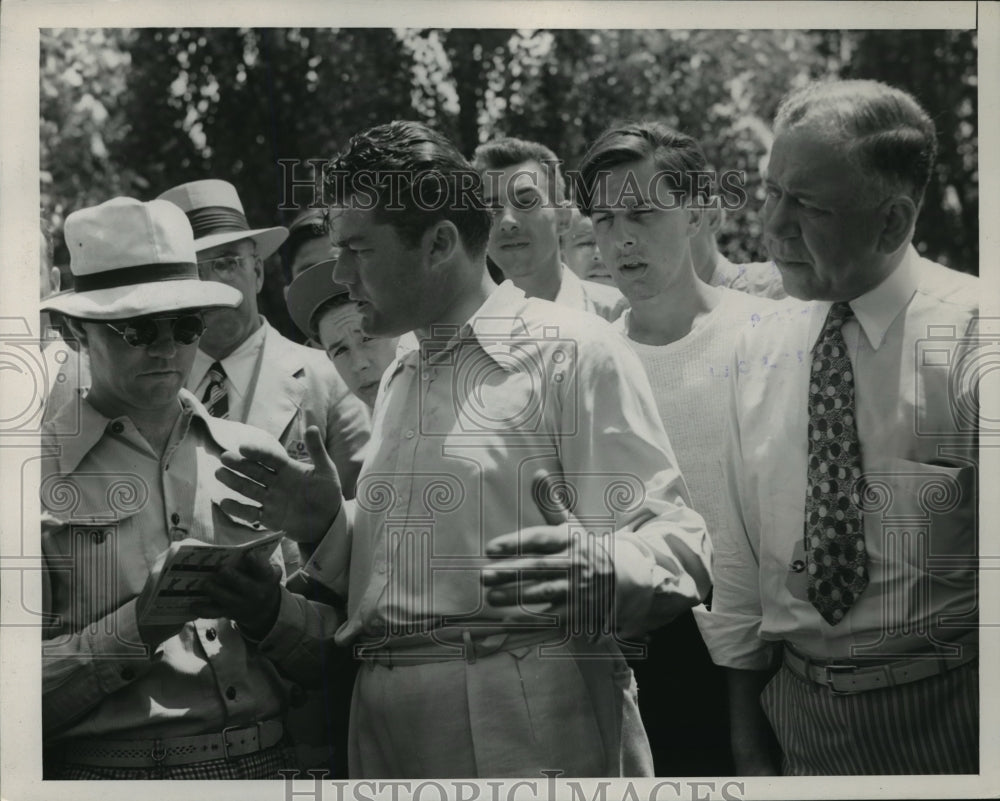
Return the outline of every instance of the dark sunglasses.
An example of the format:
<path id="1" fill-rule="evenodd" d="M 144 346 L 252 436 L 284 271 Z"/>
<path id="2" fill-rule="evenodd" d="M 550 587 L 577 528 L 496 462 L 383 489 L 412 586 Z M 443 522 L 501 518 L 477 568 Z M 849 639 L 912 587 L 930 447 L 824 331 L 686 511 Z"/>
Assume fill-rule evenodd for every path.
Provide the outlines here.
<path id="1" fill-rule="evenodd" d="M 131 347 L 148 347 L 157 341 L 160 335 L 158 321 L 171 322 L 173 340 L 178 343 L 188 345 L 198 340 L 205 330 L 204 322 L 199 315 L 190 314 L 177 316 L 144 317 L 104 324 L 118 335 Z"/>

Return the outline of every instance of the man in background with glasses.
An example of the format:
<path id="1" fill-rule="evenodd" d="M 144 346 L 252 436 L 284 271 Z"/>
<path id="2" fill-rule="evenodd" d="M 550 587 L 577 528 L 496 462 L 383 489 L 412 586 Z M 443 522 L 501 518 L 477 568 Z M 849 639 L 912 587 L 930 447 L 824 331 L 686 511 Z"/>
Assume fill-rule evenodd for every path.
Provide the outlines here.
<path id="1" fill-rule="evenodd" d="M 282 625 L 275 622 L 283 591 L 279 584 L 284 568 L 280 549 L 220 571 L 187 622 L 150 624 L 142 613 L 160 570 L 159 556 L 173 543 L 187 538 L 234 546 L 264 535 L 260 522 L 229 516 L 219 506 L 228 491 L 214 478 L 222 453 L 248 443 L 277 443 L 267 434 L 237 422 L 214 418 L 183 386 L 204 332 L 206 311 L 237 308 L 243 298 L 236 288 L 199 278 L 191 227 L 182 212 L 169 202 L 119 198 L 68 215 L 65 229 L 75 290 L 47 298 L 41 308 L 61 313 L 90 360 L 93 383 L 76 410 L 67 404 L 44 429 L 42 475 L 43 608 L 47 621 L 43 636 L 43 726 L 46 779 L 278 778 L 278 770 L 297 766 L 285 732 L 286 699 L 291 689 L 277 671 L 288 651 L 270 637 L 282 635 Z"/>
<path id="2" fill-rule="evenodd" d="M 244 299 L 236 308 L 213 310 L 206 315 L 207 331 L 202 338 L 186 386 L 205 404 L 211 414 L 256 426 L 278 438 L 291 457 L 308 461 L 304 432 L 309 425 L 316 425 L 335 464 L 347 497 L 352 497 L 371 428 L 367 409 L 349 390 L 324 355 L 285 338 L 259 314 L 257 300 L 264 278 L 263 262 L 289 237 L 284 226 L 251 230 L 235 187 L 224 180 L 208 179 L 182 184 L 163 193 L 159 198 L 173 202 L 185 213 L 193 229 L 200 276 L 240 289 Z"/>

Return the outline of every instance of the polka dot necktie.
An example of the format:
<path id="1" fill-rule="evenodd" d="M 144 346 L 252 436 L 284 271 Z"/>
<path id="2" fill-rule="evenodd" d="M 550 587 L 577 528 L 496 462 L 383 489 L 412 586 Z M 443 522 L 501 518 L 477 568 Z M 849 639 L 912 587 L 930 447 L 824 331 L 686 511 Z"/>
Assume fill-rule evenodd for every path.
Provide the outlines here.
<path id="1" fill-rule="evenodd" d="M 220 362 L 213 362 L 207 374 L 209 381 L 201 401 L 211 416 L 223 419 L 228 419 L 229 413 L 229 402 L 226 381 L 226 374 Z"/>
<path id="2" fill-rule="evenodd" d="M 856 428 L 853 372 L 841 327 L 853 314 L 848 302 L 837 302 L 831 308 L 813 351 L 809 391 L 808 460 L 805 530 L 809 600 L 830 625 L 839 624 L 868 583 L 867 556 L 859 498 L 861 470 L 861 451 Z"/>

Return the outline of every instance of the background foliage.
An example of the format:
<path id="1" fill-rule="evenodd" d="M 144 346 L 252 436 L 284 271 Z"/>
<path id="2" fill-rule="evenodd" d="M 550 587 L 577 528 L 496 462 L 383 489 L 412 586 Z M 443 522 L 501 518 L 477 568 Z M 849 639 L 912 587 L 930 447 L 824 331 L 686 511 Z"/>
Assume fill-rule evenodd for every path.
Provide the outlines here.
<path id="1" fill-rule="evenodd" d="M 421 119 L 441 129 L 469 155 L 477 144 L 495 135 L 513 135 L 545 142 L 572 168 L 600 130 L 622 118 L 657 117 L 701 139 L 713 168 L 745 170 L 750 197 L 747 206 L 729 215 L 721 236 L 722 250 L 736 263 L 766 258 L 759 242 L 760 162 L 770 144 L 769 122 L 782 95 L 790 88 L 823 76 L 877 78 L 909 90 L 925 105 L 937 124 L 942 152 L 917 230 L 916 245 L 925 255 L 964 271 L 978 273 L 977 62 L 975 31 L 900 30 L 862 31 L 588 30 L 196 29 L 50 29 L 41 31 L 41 146 L 42 216 L 58 233 L 67 212 L 122 194 L 148 199 L 179 182 L 221 176 L 238 186 L 251 226 L 287 225 L 295 213 L 278 209 L 283 179 L 279 159 L 329 158 L 358 130 L 396 118 Z M 280 327 L 292 334 L 281 297 L 282 267 L 277 257 L 270 265 L 261 310 Z M 57 235 L 56 264 L 69 261 Z"/>

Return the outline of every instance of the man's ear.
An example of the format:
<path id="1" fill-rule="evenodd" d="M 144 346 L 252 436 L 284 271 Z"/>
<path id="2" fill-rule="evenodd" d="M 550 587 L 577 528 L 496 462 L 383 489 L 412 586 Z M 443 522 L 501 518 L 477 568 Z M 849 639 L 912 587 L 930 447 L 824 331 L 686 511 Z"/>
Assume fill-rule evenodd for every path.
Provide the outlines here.
<path id="1" fill-rule="evenodd" d="M 86 331 L 82 321 L 72 317 L 64 316 L 63 321 L 72 338 L 79 346 L 84 347 L 88 346 Z"/>
<path id="2" fill-rule="evenodd" d="M 906 244 L 911 236 L 918 212 L 916 205 L 912 199 L 905 195 L 899 195 L 888 200 L 881 213 L 881 229 L 879 233 L 878 248 L 879 252 L 886 254 L 894 253 Z"/>
<path id="3" fill-rule="evenodd" d="M 555 210 L 556 216 L 557 233 L 561 237 L 568 232 L 571 226 L 573 217 L 573 207 L 570 201 L 563 200 L 558 202 Z"/>
<path id="4" fill-rule="evenodd" d="M 433 266 L 447 262 L 454 256 L 461 245 L 461 240 L 459 232 L 455 224 L 449 220 L 440 220 L 425 231 L 421 239 L 421 246 L 429 264 Z"/>
<path id="5" fill-rule="evenodd" d="M 263 260 L 254 252 L 254 261 L 255 283 L 256 294 L 260 294 L 262 290 L 264 281 L 264 269 Z"/>
<path id="6" fill-rule="evenodd" d="M 709 223 L 705 216 L 705 209 L 692 204 L 686 207 L 685 211 L 686 215 L 686 233 L 688 238 L 694 238 L 698 233 L 702 225 Z"/>

